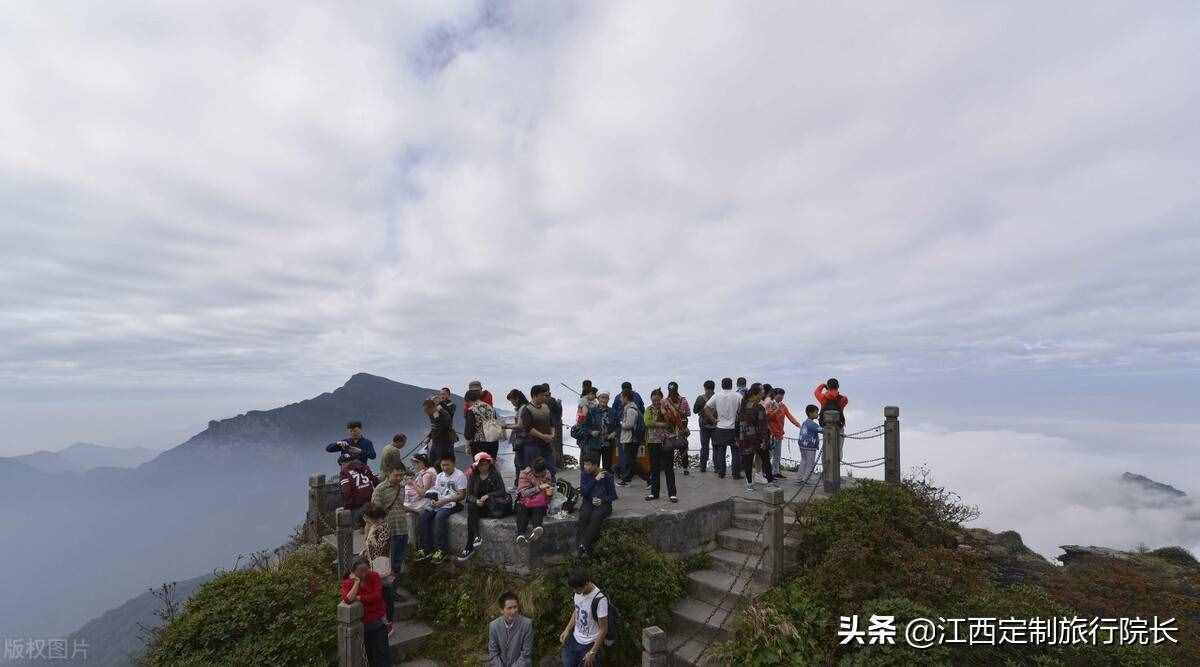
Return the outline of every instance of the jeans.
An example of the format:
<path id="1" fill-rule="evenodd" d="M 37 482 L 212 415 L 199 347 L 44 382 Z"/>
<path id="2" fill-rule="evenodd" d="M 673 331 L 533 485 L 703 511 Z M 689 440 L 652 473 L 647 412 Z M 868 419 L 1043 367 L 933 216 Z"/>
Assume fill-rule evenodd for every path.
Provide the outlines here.
<path id="1" fill-rule="evenodd" d="M 399 575 L 406 559 L 406 554 L 409 537 L 406 531 L 404 533 L 393 535 L 391 539 L 391 564 L 393 575 Z"/>
<path id="2" fill-rule="evenodd" d="M 701 472 L 706 472 L 709 460 L 710 444 L 713 439 L 715 429 L 705 427 L 701 427 L 699 431 L 700 448 L 699 459 L 699 467 Z"/>
<path id="3" fill-rule="evenodd" d="M 561 654 L 563 667 L 579 667 L 583 665 L 584 657 L 586 653 L 590 651 L 595 642 L 584 645 L 581 645 L 576 641 L 573 630 L 568 635 L 567 641 L 563 646 Z M 598 652 L 594 661 L 593 665 L 597 666 L 601 665 L 602 655 Z"/>
<path id="4" fill-rule="evenodd" d="M 422 548 L 427 550 L 438 549 L 444 552 L 448 552 L 448 525 L 450 516 L 462 509 L 458 503 L 452 506 L 444 506 L 436 509 L 428 508 L 422 511 L 420 517 L 420 524 L 422 540 Z"/>
<path id="5" fill-rule="evenodd" d="M 815 468 L 817 449 L 801 448 L 800 450 L 801 460 L 798 475 L 799 481 L 803 481 Z"/>
<path id="6" fill-rule="evenodd" d="M 781 465 L 782 445 L 783 441 L 782 437 L 771 436 L 771 462 L 772 470 L 777 476 L 781 470 Z"/>
<path id="7" fill-rule="evenodd" d="M 726 451 L 734 444 L 734 430 L 730 429 L 716 428 L 713 434 L 713 460 L 714 468 L 719 476 L 724 477 L 726 473 Z M 733 474 L 737 478 L 740 468 L 737 452 L 731 452 L 733 460 Z"/>
<path id="8" fill-rule="evenodd" d="M 774 477 L 770 465 L 770 454 L 764 446 L 760 445 L 750 449 L 746 449 L 742 450 L 742 459 L 743 469 L 748 483 L 753 481 L 753 467 L 754 457 L 758 456 L 761 462 L 763 474 L 769 483 L 774 483 Z"/>
<path id="9" fill-rule="evenodd" d="M 664 447 L 662 443 L 648 443 L 647 448 L 651 464 L 650 495 L 657 498 L 660 494 L 660 477 L 665 475 L 668 495 L 673 497 L 677 495 L 673 455 L 674 449 Z"/>
<path id="10" fill-rule="evenodd" d="M 590 553 L 593 545 L 599 534 L 603 522 L 612 512 L 612 501 L 601 501 L 599 505 L 595 504 L 592 498 L 581 498 L 577 521 L 577 541 L 581 549 Z"/>
<path id="11" fill-rule="evenodd" d="M 380 621 L 364 627 L 364 644 L 368 667 L 388 667 L 392 664 L 388 640 L 388 631 L 386 622 Z"/>
<path id="12" fill-rule="evenodd" d="M 557 467 L 555 458 L 550 445 L 538 441 L 536 442 L 527 442 L 524 447 L 525 461 L 526 466 L 530 465 L 538 456 L 543 458 L 552 477 L 557 477 Z"/>
<path id="13" fill-rule="evenodd" d="M 531 523 L 535 527 L 542 526 L 543 520 L 547 512 L 548 507 L 540 507 L 528 508 L 518 501 L 516 504 L 516 529 L 518 535 L 528 535 L 528 529 Z"/>

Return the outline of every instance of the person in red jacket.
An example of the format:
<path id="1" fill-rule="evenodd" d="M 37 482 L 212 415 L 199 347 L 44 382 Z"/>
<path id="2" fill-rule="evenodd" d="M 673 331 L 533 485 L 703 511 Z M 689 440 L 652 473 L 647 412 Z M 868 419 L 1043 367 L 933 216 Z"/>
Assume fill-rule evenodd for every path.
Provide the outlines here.
<path id="1" fill-rule="evenodd" d="M 764 403 L 767 413 L 769 430 L 771 439 L 770 448 L 772 467 L 775 477 L 783 479 L 788 478 L 782 472 L 781 466 L 782 454 L 782 446 L 785 430 L 785 418 L 797 427 L 801 427 L 802 423 L 795 418 L 788 407 L 783 401 L 786 393 L 783 387 L 777 387 L 772 390 L 771 400 L 769 404 Z"/>
<path id="2" fill-rule="evenodd" d="M 361 602 L 363 609 L 364 642 L 366 656 L 369 667 L 387 667 L 391 665 L 391 661 L 388 638 L 389 627 L 385 617 L 386 607 L 383 591 L 383 583 L 379 574 L 371 569 L 367 560 L 361 557 L 355 560 L 347 577 L 341 583 L 341 598 L 344 603 L 351 604 L 356 601 Z"/>
<path id="3" fill-rule="evenodd" d="M 845 426 L 845 409 L 848 403 L 848 398 L 840 392 L 838 379 L 831 378 L 824 383 L 818 385 L 814 392 L 814 396 L 820 409 L 820 424 L 824 426 L 824 415 L 827 410 L 837 410 L 842 414 L 838 425 Z"/>
<path id="4" fill-rule="evenodd" d="M 351 454 L 343 453 L 338 460 L 341 467 L 340 476 L 340 488 L 343 508 L 352 510 L 353 524 L 357 525 L 371 499 L 374 488 L 380 481 L 371 469 Z"/>

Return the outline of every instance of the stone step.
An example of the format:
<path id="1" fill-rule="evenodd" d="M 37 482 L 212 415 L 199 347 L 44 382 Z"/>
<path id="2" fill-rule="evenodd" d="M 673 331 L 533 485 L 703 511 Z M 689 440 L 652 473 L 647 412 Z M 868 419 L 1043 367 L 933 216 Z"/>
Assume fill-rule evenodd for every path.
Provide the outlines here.
<path id="1" fill-rule="evenodd" d="M 412 596 L 400 590 L 399 595 L 394 607 L 394 621 L 406 621 L 415 618 L 418 606 L 417 600 Z"/>
<path id="2" fill-rule="evenodd" d="M 764 536 L 756 531 L 737 528 L 729 528 L 719 532 L 717 536 L 718 545 L 722 548 L 743 553 L 751 554 L 757 557 L 763 547 L 764 541 Z M 794 560 L 796 550 L 801 542 L 795 538 L 788 538 L 784 540 L 785 558 Z"/>
<path id="3" fill-rule="evenodd" d="M 395 624 L 389 638 L 389 647 L 393 663 L 399 663 L 407 658 L 416 657 L 426 641 L 434 634 L 434 630 L 423 622 L 402 621 Z"/>
<path id="4" fill-rule="evenodd" d="M 744 573 L 753 572 L 756 580 L 765 582 L 769 580 L 769 574 L 765 571 L 757 557 L 734 551 L 723 549 L 717 549 L 709 553 L 711 569 L 737 575 Z"/>
<path id="5" fill-rule="evenodd" d="M 355 530 L 353 533 L 353 553 L 361 553 L 365 543 L 363 534 L 361 530 Z M 337 537 L 336 533 L 330 533 L 322 537 L 323 542 L 331 547 L 336 551 L 337 547 Z"/>
<path id="6" fill-rule="evenodd" d="M 673 652 L 668 661 L 668 665 L 675 667 L 717 667 L 719 663 L 709 655 L 700 656 L 706 646 L 704 642 L 705 636 L 701 634 L 685 642 L 684 641 L 691 633 L 681 633 L 678 641 L 683 643 L 670 643 L 673 637 L 669 636 L 668 641 Z"/>
<path id="7" fill-rule="evenodd" d="M 671 610 L 673 621 L 672 627 L 674 632 L 681 633 L 686 636 L 697 630 L 705 641 L 711 638 L 715 641 L 725 641 L 729 639 L 730 635 L 728 627 L 732 625 L 732 611 L 689 597 L 685 597 L 677 601 L 673 606 Z"/>
<path id="8" fill-rule="evenodd" d="M 762 524 L 763 518 L 763 514 L 739 513 L 734 514 L 733 527 L 753 531 L 757 531 Z M 796 517 L 786 512 L 784 518 L 785 527 L 791 530 L 796 521 Z"/>
<path id="9" fill-rule="evenodd" d="M 688 592 L 691 597 L 710 604 L 731 608 L 741 601 L 745 601 L 766 591 L 768 587 L 752 577 L 736 577 L 731 573 L 715 570 L 697 570 L 688 573 Z"/>

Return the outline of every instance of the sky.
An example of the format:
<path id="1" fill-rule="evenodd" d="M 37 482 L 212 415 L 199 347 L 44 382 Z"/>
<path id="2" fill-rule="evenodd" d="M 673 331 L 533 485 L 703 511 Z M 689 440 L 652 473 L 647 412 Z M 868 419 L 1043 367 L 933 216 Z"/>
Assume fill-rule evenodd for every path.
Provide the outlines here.
<path id="1" fill-rule="evenodd" d="M 1200 363 L 1200 134 L 1196 134 L 1200 8 L 1193 2 L 990 3 L 663 3 L 142 3 L 8 2 L 0 29 L 0 422 L 0 455 L 59 448 L 76 440 L 167 449 L 217 419 L 329 392 L 359 370 L 436 388 L 481 378 L 494 389 L 591 377 L 607 387 L 629 378 L 645 389 L 677 378 L 690 397 L 704 378 L 742 375 L 786 385 L 798 403 L 820 379 L 839 376 L 868 424 L 886 403 L 931 428 L 1075 439 L 1114 453 L 1142 450 L 1178 458 L 1168 472 L 1193 479 Z"/>

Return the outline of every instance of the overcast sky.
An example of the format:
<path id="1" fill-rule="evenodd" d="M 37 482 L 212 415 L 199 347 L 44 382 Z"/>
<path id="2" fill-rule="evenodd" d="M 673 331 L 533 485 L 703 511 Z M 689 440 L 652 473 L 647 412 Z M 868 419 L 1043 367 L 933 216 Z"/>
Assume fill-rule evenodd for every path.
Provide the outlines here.
<path id="1" fill-rule="evenodd" d="M 591 377 L 608 384 L 630 377 L 645 388 L 678 377 L 690 396 L 704 377 L 744 374 L 808 392 L 818 380 L 837 374 L 868 416 L 890 402 L 913 414 L 965 420 L 1196 423 L 1200 370 L 1200 78 L 1195 74 L 1200 15 L 1197 3 L 866 3 L 861 7 L 790 3 L 237 3 L 39 2 L 5 3 L 0 43 L 0 454 L 59 447 L 76 440 L 167 448 L 216 419 L 331 391 L 358 370 L 434 387 L 479 377 L 495 388 Z"/>

